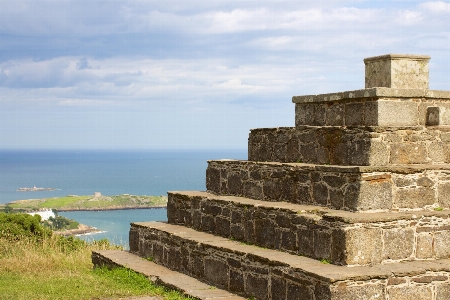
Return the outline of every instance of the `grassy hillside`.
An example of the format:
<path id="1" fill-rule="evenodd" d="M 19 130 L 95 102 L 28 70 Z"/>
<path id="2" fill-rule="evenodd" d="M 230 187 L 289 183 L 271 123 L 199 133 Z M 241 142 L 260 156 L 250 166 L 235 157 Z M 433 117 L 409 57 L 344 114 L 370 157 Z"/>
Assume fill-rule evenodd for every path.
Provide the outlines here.
<path id="1" fill-rule="evenodd" d="M 51 198 L 27 200 L 20 200 L 9 203 L 8 206 L 15 209 L 28 210 L 37 210 L 45 208 L 60 210 L 84 210 L 109 209 L 132 208 L 141 208 L 157 206 L 165 206 L 167 203 L 167 196 L 140 196 L 123 194 L 125 195 L 95 197 L 91 196 L 71 196 Z"/>
<path id="2" fill-rule="evenodd" d="M 53 234 L 39 224 L 39 217 L 22 214 L 10 214 L 0 213 L 0 300 L 27 300 L 31 299 L 48 300 L 65 299 L 70 300 L 97 299 L 115 299 L 132 296 L 145 295 L 159 295 L 162 299 L 178 300 L 189 299 L 176 292 L 166 290 L 153 284 L 144 276 L 127 269 L 119 268 L 111 270 L 100 268 L 94 270 L 91 260 L 91 250 L 110 249 L 117 249 L 117 246 L 110 245 L 107 240 L 103 240 L 89 243 L 73 237 L 67 238 Z"/>

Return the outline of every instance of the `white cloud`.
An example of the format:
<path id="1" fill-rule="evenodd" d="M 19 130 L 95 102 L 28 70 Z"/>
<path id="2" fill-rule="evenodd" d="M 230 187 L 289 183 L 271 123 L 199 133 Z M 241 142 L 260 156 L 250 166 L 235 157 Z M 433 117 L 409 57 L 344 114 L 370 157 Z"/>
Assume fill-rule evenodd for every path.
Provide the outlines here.
<path id="1" fill-rule="evenodd" d="M 396 18 L 396 22 L 402 25 L 404 25 L 409 26 L 414 25 L 422 21 L 423 17 L 422 13 L 414 11 L 407 10 L 403 10 L 398 12 L 398 17 Z"/>
<path id="2" fill-rule="evenodd" d="M 443 14 L 450 13 L 450 3 L 442 1 L 437 1 L 431 2 L 425 2 L 420 4 L 419 7 L 429 11 L 436 14 Z"/>
<path id="3" fill-rule="evenodd" d="M 25 111 L 31 115 L 35 112 L 52 113 L 59 117 L 69 112 L 93 115 L 89 125 L 96 123 L 98 112 L 111 113 L 103 121 L 112 123 L 110 115 L 139 112 L 141 124 L 164 131 L 166 122 L 178 131 L 176 124 L 195 122 L 200 129 L 232 122 L 221 130 L 229 131 L 230 126 L 278 126 L 293 121 L 293 107 L 290 98 L 294 95 L 323 93 L 364 88 L 364 69 L 363 58 L 388 53 L 415 53 L 431 55 L 430 70 L 430 87 L 447 90 L 450 43 L 449 19 L 441 15 L 450 12 L 449 3 L 442 1 L 391 1 L 337 0 L 333 1 L 263 0 L 258 1 L 226 0 L 207 1 L 151 0 L 96 1 L 86 0 L 57 1 L 53 0 L 0 0 L 0 113 L 14 112 L 19 120 Z M 2 121 L 4 128 L 14 128 L 13 121 Z M 191 128 L 184 126 L 185 132 L 195 135 Z M 136 132 L 142 132 L 142 128 L 134 128 Z M 89 135 L 88 130 L 79 136 Z M 248 129 L 236 127 L 236 131 Z M 114 125 L 117 131 L 124 130 Z"/>

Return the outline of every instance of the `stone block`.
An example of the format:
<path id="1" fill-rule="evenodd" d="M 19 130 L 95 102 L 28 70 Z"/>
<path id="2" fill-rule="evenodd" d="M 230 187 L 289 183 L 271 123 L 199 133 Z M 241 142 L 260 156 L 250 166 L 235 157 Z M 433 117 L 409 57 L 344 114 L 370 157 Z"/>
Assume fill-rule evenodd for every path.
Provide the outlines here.
<path id="1" fill-rule="evenodd" d="M 306 104 L 304 105 L 296 105 L 295 109 L 296 113 L 295 114 L 295 118 L 296 126 L 305 125 L 309 125 L 314 123 L 314 115 L 315 105 L 310 105 Z"/>
<path id="2" fill-rule="evenodd" d="M 349 146 L 348 144 L 349 152 L 349 157 L 348 161 L 350 165 L 367 165 L 369 159 L 368 158 L 371 152 L 371 141 L 367 139 L 358 139 L 350 144 Z"/>
<path id="3" fill-rule="evenodd" d="M 290 299 L 305 300 L 313 300 L 313 293 L 311 289 L 310 289 L 306 286 L 298 284 L 292 283 L 288 283 L 287 290 L 287 294 Z"/>
<path id="4" fill-rule="evenodd" d="M 268 288 L 269 286 L 268 282 L 268 278 L 256 275 L 251 274 L 247 274 L 246 278 L 245 279 L 245 289 L 247 294 L 253 295 L 258 299 L 267 299 L 268 297 L 269 292 Z"/>
<path id="5" fill-rule="evenodd" d="M 371 141 L 370 139 L 370 149 L 368 153 L 366 153 L 366 160 L 364 161 L 364 165 L 375 165 L 380 166 L 389 164 L 389 150 L 387 144 L 379 140 L 372 139 Z"/>
<path id="6" fill-rule="evenodd" d="M 450 231 L 446 231 L 435 232 L 434 235 L 434 251 L 435 257 L 439 259 L 442 258 L 450 258 Z"/>
<path id="7" fill-rule="evenodd" d="M 271 278 L 270 285 L 270 291 L 271 299 L 276 300 L 282 300 L 286 299 L 286 281 L 279 277 L 274 276 Z"/>
<path id="8" fill-rule="evenodd" d="M 410 188 L 403 188 L 398 190 L 396 197 L 393 198 L 394 204 L 393 206 L 400 208 L 422 208 L 428 205 L 433 205 L 436 201 L 435 194 L 433 190 L 429 188 L 421 187 L 416 188 L 412 187 Z"/>
<path id="9" fill-rule="evenodd" d="M 366 123 L 365 125 L 363 111 L 364 113 L 364 103 L 362 102 L 350 102 L 345 105 L 345 126 L 370 125 Z"/>
<path id="10" fill-rule="evenodd" d="M 347 228 L 349 229 L 335 230 L 333 232 L 332 241 L 332 261 L 338 264 L 349 265 L 358 265 L 379 264 L 382 260 L 382 247 L 379 246 L 383 244 L 382 230 L 379 228 Z"/>
<path id="11" fill-rule="evenodd" d="M 425 146 L 421 144 L 409 143 L 403 143 L 399 144 L 392 144 L 390 154 L 390 164 L 422 164 L 427 162 L 427 151 Z"/>
<path id="12" fill-rule="evenodd" d="M 221 217 L 217 217 L 216 220 L 216 231 L 220 236 L 229 237 L 231 233 L 230 228 L 231 228 L 230 224 L 230 220 L 227 218 Z"/>
<path id="13" fill-rule="evenodd" d="M 243 240 L 245 239 L 245 235 L 244 231 L 243 226 L 232 224 L 231 223 L 230 233 L 230 237 L 237 240 Z"/>
<path id="14" fill-rule="evenodd" d="M 390 100 L 386 101 L 378 100 L 378 123 L 372 125 L 383 126 L 414 126 L 418 125 L 418 103 L 413 101 L 392 101 Z"/>
<path id="15" fill-rule="evenodd" d="M 383 259 L 389 259 L 394 260 L 403 259 L 407 259 L 413 255 L 414 241 L 414 230 L 410 228 L 398 228 L 394 229 L 389 229 L 385 230 L 383 235 L 384 241 L 385 246 L 383 250 Z"/>
<path id="16" fill-rule="evenodd" d="M 389 295 L 389 299 L 402 300 L 412 300 L 410 299 L 419 300 L 428 300 L 432 299 L 432 288 L 429 286 L 414 285 L 416 286 L 393 286 L 387 287 L 387 294 Z"/>
<path id="17" fill-rule="evenodd" d="M 436 300 L 441 300 L 450 299 L 450 284 L 448 283 L 444 283 L 442 284 L 436 285 Z"/>
<path id="18" fill-rule="evenodd" d="M 371 300 L 380 299 L 385 299 L 385 287 L 381 284 L 374 284 L 356 285 L 352 286 L 352 285 L 341 284 L 332 290 L 334 296 L 330 299 L 336 300 L 351 299 Z"/>
<path id="19" fill-rule="evenodd" d="M 392 209 L 392 181 L 388 178 L 385 179 L 371 180 L 364 180 L 360 181 L 359 186 L 359 195 L 357 203 L 346 201 L 345 204 L 348 207 L 354 210 L 362 210 L 385 209 Z"/>
<path id="20" fill-rule="evenodd" d="M 364 59 L 365 67 L 365 88 L 378 87 L 383 87 L 403 89 L 428 89 L 429 75 L 428 63 L 431 57 L 424 55 L 387 54 L 381 56 L 371 57 Z"/>
<path id="21" fill-rule="evenodd" d="M 296 246 L 297 246 L 296 236 L 295 233 L 289 230 L 287 231 L 281 231 L 281 239 L 279 248 L 286 251 L 291 252 L 296 252 L 297 250 Z"/>
<path id="22" fill-rule="evenodd" d="M 263 247 L 265 247 L 274 248 L 275 238 L 275 224 L 274 224 L 268 219 L 257 219 L 254 221 L 255 227 L 254 226 L 255 236 L 255 242 Z"/>
<path id="23" fill-rule="evenodd" d="M 450 182 L 441 182 L 439 183 L 438 184 L 438 189 L 437 187 L 438 193 L 438 203 L 440 207 L 450 207 Z"/>
<path id="24" fill-rule="evenodd" d="M 205 269 L 204 274 L 205 272 L 205 277 L 208 281 L 213 282 L 219 286 L 222 287 L 228 287 L 229 271 L 227 264 L 223 261 L 214 259 L 206 258 L 204 262 Z"/>
<path id="25" fill-rule="evenodd" d="M 241 270 L 230 269 L 230 276 L 229 287 L 230 291 L 236 293 L 240 294 L 244 294 L 245 292 L 244 277 Z"/>
<path id="26" fill-rule="evenodd" d="M 326 105 L 315 105 L 314 110 L 314 120 L 312 124 L 307 124 L 310 125 L 321 126 L 325 124 L 326 124 Z"/>
<path id="27" fill-rule="evenodd" d="M 306 256 L 310 257 L 314 257 L 314 232 L 309 227 L 305 226 L 299 226 L 297 230 L 298 244 L 297 248 L 298 253 L 301 253 Z"/>
<path id="28" fill-rule="evenodd" d="M 314 230 L 314 257 L 322 259 L 330 259 L 331 255 L 331 232 L 327 231 Z"/>
<path id="29" fill-rule="evenodd" d="M 329 126 L 345 126 L 344 122 L 345 118 L 344 116 L 345 110 L 345 106 L 343 103 L 335 102 L 337 103 L 333 103 L 327 108 L 326 113 L 326 124 Z"/>
<path id="30" fill-rule="evenodd" d="M 213 168 L 207 168 L 206 173 L 206 185 L 210 187 L 213 190 L 219 191 L 220 189 L 220 182 L 221 184 L 220 177 L 220 170 Z"/>
<path id="31" fill-rule="evenodd" d="M 241 191 L 242 187 L 242 183 L 241 176 L 238 174 L 236 174 L 230 173 L 227 179 L 228 185 L 228 189 L 230 193 L 237 193 Z"/>
<path id="32" fill-rule="evenodd" d="M 264 199 L 267 199 L 280 200 L 283 198 L 282 191 L 280 187 L 280 183 L 278 180 L 274 180 L 268 179 L 263 182 L 263 189 Z M 232 193 L 230 194 L 235 194 L 233 193 Z"/>
<path id="33" fill-rule="evenodd" d="M 426 233 L 420 233 L 417 235 L 416 256 L 417 259 L 427 259 L 432 258 L 434 257 L 433 252 L 433 237 L 432 233 L 428 232 L 424 232 Z"/>
<path id="34" fill-rule="evenodd" d="M 249 181 L 248 181 L 243 184 L 243 195 L 251 198 L 258 199 L 262 199 L 263 197 L 263 190 L 262 185 L 255 182 Z"/>
<path id="35" fill-rule="evenodd" d="M 318 204 L 326 206 L 328 203 L 328 189 L 325 184 L 321 183 L 314 183 L 312 188 L 313 198 L 314 203 L 318 203 Z"/>
<path id="36" fill-rule="evenodd" d="M 373 125 L 377 125 L 378 123 L 378 104 L 376 100 L 374 99 L 365 99 L 364 104 L 364 124 L 368 126 Z"/>
<path id="37" fill-rule="evenodd" d="M 428 147 L 428 156 L 433 162 L 438 163 L 443 163 L 447 161 L 447 155 L 445 150 L 445 146 L 442 142 L 434 141 Z"/>

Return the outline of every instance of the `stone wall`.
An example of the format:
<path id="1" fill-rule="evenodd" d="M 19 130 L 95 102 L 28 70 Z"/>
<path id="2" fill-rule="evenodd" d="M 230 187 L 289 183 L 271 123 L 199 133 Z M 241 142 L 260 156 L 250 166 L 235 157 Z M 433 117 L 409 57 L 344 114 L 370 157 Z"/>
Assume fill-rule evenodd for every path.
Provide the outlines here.
<path id="1" fill-rule="evenodd" d="M 316 164 L 347 165 L 386 165 L 409 164 L 442 164 L 450 162 L 450 129 L 428 129 L 424 127 L 404 128 L 395 128 L 373 127 L 360 128 L 303 126 L 298 128 L 288 127 L 260 129 L 251 130 L 248 142 L 248 160 L 255 161 L 298 162 Z"/>
<path id="2" fill-rule="evenodd" d="M 169 193 L 168 216 L 169 223 L 186 226 L 202 231 L 267 248 L 279 250 L 316 259 L 325 259 L 333 264 L 346 265 L 368 265 L 409 260 L 439 259 L 450 257 L 450 212 L 420 212 L 392 215 L 384 214 L 360 214 L 356 217 L 353 213 L 345 212 L 334 214 L 321 210 L 315 211 L 300 211 L 301 207 L 293 205 L 284 209 L 258 201 L 251 203 L 219 196 L 214 197 L 206 193 Z"/>
<path id="3" fill-rule="evenodd" d="M 352 91 L 340 93 L 306 96 L 294 96 L 293 101 L 295 105 L 295 123 L 296 127 L 307 125 L 312 126 L 377 126 L 388 127 L 411 126 L 450 125 L 450 92 L 446 91 L 403 90 L 376 88 L 364 90 Z M 427 97 L 438 93 L 441 98 Z M 438 119 L 432 123 L 431 119 Z"/>
<path id="4" fill-rule="evenodd" d="M 170 233 L 133 222 L 130 233 L 130 250 L 157 263 L 186 274 L 208 283 L 246 297 L 254 297 L 258 299 L 318 299 L 325 300 L 358 299 L 428 299 L 446 299 L 450 296 L 449 273 L 443 265 L 430 263 L 427 267 L 410 265 L 394 268 L 382 265 L 372 269 L 367 267 L 336 269 L 329 265 L 311 264 L 302 264 L 299 257 L 298 264 L 292 261 L 292 265 L 283 260 L 271 259 L 255 254 L 243 252 L 235 249 L 224 241 L 222 247 L 216 244 L 188 239 Z"/>
<path id="5" fill-rule="evenodd" d="M 362 167 L 324 166 L 300 164 L 249 162 L 245 161 L 209 161 L 206 173 L 206 189 L 218 194 L 239 196 L 268 201 L 284 201 L 292 203 L 326 206 L 335 209 L 341 209 L 355 211 L 420 209 L 431 207 L 450 208 L 450 170 L 448 166 L 397 167 Z"/>

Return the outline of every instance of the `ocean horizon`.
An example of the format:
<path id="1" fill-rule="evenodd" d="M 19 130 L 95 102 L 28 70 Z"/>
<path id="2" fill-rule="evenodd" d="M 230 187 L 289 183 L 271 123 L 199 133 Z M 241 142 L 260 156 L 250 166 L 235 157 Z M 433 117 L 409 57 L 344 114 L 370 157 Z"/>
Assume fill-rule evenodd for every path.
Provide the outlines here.
<path id="1" fill-rule="evenodd" d="M 247 159 L 247 149 L 212 150 L 208 149 L 192 150 L 16 150 L 2 149 L 0 153 L 0 205 L 18 200 L 37 199 L 59 197 L 70 195 L 93 195 L 95 191 L 107 196 L 126 194 L 137 195 L 167 195 L 167 191 L 196 190 L 205 190 L 206 169 L 208 160 L 222 159 Z M 150 221 L 167 221 L 166 209 L 141 209 L 136 210 L 61 212 L 59 213 L 86 225 L 95 227 L 104 233 L 94 234 L 83 238 L 96 239 L 107 238 L 112 242 L 121 242 L 128 246 L 128 231 L 130 222 Z M 16 191 L 21 188 L 34 188 L 51 188 L 56 190 L 48 191 Z"/>

